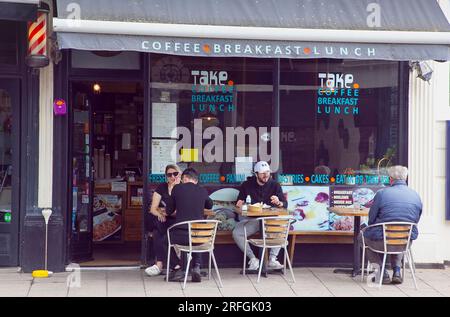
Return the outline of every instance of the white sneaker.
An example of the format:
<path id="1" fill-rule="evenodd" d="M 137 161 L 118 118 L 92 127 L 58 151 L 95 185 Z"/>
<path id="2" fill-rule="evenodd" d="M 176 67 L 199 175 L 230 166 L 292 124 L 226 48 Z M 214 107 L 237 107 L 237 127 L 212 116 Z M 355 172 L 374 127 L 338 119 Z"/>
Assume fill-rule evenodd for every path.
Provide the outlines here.
<path id="1" fill-rule="evenodd" d="M 145 273 L 149 276 L 156 276 L 161 274 L 161 270 L 156 264 L 152 266 L 147 268 L 146 270 L 145 268 Z"/>
<path id="2" fill-rule="evenodd" d="M 276 258 L 272 258 L 272 256 L 269 260 L 268 264 L 268 268 L 271 269 L 283 269 L 284 267 Z"/>
<path id="3" fill-rule="evenodd" d="M 259 259 L 255 257 L 255 258 L 250 259 L 249 263 L 248 261 L 248 265 L 249 265 L 247 269 L 250 270 L 258 270 L 259 268 L 260 263 Z"/>

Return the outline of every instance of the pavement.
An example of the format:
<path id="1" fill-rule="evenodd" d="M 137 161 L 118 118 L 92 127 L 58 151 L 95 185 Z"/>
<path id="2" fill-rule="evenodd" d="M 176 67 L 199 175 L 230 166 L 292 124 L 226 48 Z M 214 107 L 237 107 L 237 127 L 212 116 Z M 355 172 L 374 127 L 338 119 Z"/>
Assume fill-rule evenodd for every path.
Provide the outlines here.
<path id="1" fill-rule="evenodd" d="M 450 268 L 442 269 L 417 269 L 418 290 L 415 289 L 411 276 L 408 270 L 404 283 L 400 285 L 383 285 L 381 289 L 360 281 L 360 277 L 353 278 L 345 274 L 333 274 L 333 268 L 294 268 L 296 283 L 292 283 L 290 274 L 269 274 L 267 278 L 261 277 L 260 283 L 256 282 L 257 275 L 249 275 L 243 276 L 239 274 L 240 269 L 234 268 L 219 269 L 224 287 L 218 288 L 214 272 L 212 279 L 203 278 L 202 283 L 191 283 L 189 279 L 186 287 L 183 291 L 181 282 L 165 282 L 164 276 L 150 277 L 146 276 L 143 270 L 136 269 L 124 270 L 94 270 L 77 272 L 57 273 L 48 278 L 33 278 L 29 273 L 18 273 L 16 268 L 0 268 L 0 297 L 155 297 L 284 297 L 436 297 L 445 297 L 450 296 Z"/>

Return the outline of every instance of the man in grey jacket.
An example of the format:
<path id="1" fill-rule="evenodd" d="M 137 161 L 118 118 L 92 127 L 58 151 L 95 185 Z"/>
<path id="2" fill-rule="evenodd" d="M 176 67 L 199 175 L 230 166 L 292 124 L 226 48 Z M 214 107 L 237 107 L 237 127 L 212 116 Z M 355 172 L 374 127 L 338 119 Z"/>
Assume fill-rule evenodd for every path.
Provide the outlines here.
<path id="1" fill-rule="evenodd" d="M 375 195 L 374 200 L 369 212 L 369 225 L 388 222 L 405 222 L 418 223 L 422 212 L 422 203 L 418 193 L 408 187 L 406 181 L 408 173 L 408 169 L 403 166 L 394 166 L 388 169 L 391 187 L 381 190 Z M 365 243 L 374 249 L 379 250 L 384 250 L 383 235 L 383 230 L 382 226 L 377 226 L 372 228 L 368 228 L 364 233 Z M 392 284 L 398 284 L 402 283 L 401 272 L 402 254 L 398 255 L 390 255 L 393 271 Z M 372 263 L 377 263 L 381 269 L 383 256 L 382 255 L 367 249 L 368 260 Z M 386 269 L 383 273 L 383 284 L 387 284 L 392 282 Z M 417 239 L 418 235 L 417 227 L 414 227 L 411 238 L 413 240 Z"/>

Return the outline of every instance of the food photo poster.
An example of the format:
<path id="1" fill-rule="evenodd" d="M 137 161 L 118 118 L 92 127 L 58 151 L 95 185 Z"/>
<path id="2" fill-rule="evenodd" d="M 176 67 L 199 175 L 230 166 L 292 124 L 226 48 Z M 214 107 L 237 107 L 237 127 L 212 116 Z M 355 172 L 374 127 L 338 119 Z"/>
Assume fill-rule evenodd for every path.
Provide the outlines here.
<path id="1" fill-rule="evenodd" d="M 384 187 L 373 187 L 327 186 L 282 186 L 283 192 L 288 202 L 288 209 L 297 221 L 289 228 L 294 231 L 354 231 L 353 227 L 354 221 L 353 217 L 339 216 L 327 209 L 331 207 L 364 208 L 369 208 L 373 205 L 373 200 L 377 191 Z M 367 221 L 363 217 L 362 222 Z"/>

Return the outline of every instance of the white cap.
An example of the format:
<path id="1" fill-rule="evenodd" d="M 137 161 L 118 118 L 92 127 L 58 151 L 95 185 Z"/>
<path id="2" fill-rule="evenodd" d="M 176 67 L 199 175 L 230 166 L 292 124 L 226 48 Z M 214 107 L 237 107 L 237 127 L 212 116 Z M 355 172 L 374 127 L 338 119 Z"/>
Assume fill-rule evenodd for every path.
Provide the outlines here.
<path id="1" fill-rule="evenodd" d="M 271 171 L 270 167 L 268 163 L 264 161 L 260 161 L 256 163 L 254 167 L 254 172 L 259 173 L 267 172 L 271 172 Z"/>

